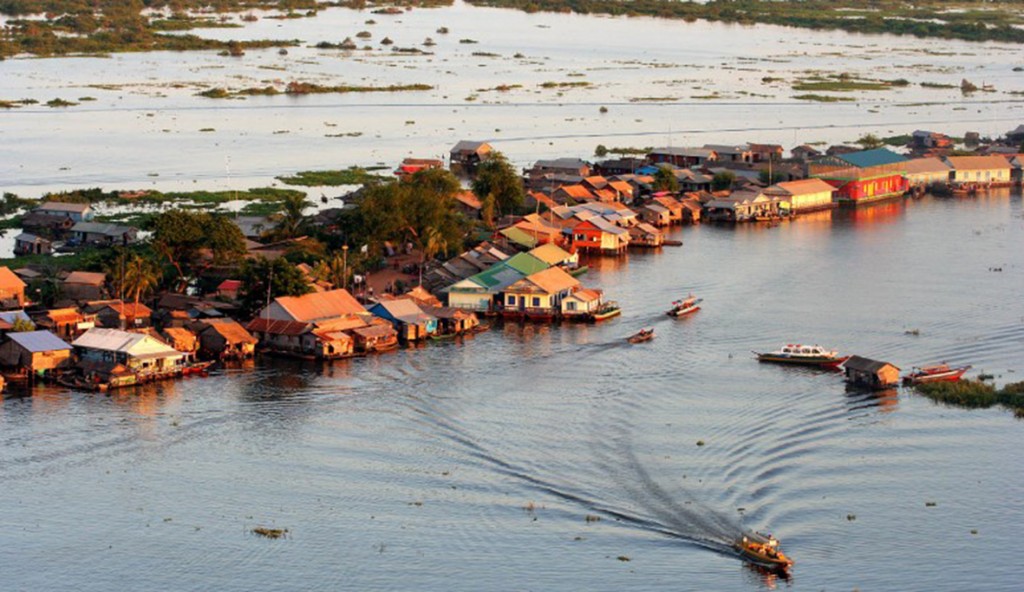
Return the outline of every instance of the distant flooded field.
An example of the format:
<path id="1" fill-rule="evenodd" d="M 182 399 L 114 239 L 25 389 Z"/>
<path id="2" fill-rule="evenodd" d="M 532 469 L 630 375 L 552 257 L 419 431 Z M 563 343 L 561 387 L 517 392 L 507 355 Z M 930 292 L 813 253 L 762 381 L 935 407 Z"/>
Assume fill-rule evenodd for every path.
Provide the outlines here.
<path id="1" fill-rule="evenodd" d="M 1004 192 L 974 199 L 923 199 L 813 215 L 775 228 L 699 226 L 678 232 L 685 246 L 623 258 L 592 259 L 585 279 L 622 303 L 624 316 L 598 325 L 503 325 L 477 337 L 321 366 L 275 360 L 106 396 L 43 387 L 27 398 L 9 394 L 0 404 L 0 473 L 7 590 L 252 589 L 465 590 L 667 590 L 850 589 L 1015 590 L 1019 587 L 1017 552 L 1024 474 L 1019 469 L 1024 425 L 1006 409 L 968 410 L 939 406 L 911 391 L 849 392 L 835 373 L 758 364 L 750 352 L 793 342 L 815 343 L 894 363 L 904 369 L 933 362 L 970 363 L 1002 384 L 1024 378 L 1024 314 L 1020 305 L 1024 228 L 1021 197 Z M 772 531 L 797 562 L 789 582 L 752 570 L 726 549 L 744 527 Z M 699 314 L 678 321 L 664 315 L 672 300 L 691 292 L 706 298 Z M 653 342 L 629 346 L 624 339 L 644 325 L 656 328 Z M 285 537 L 274 541 L 252 534 L 256 527 L 287 529 Z"/>
<path id="2" fill-rule="evenodd" d="M 275 49 L 249 51 L 242 57 L 220 56 L 213 52 L 119 54 L 101 58 L 15 59 L 0 62 L 0 100 L 32 99 L 40 102 L 0 112 L 1 189 L 32 197 L 52 189 L 86 186 L 174 189 L 247 187 L 269 183 L 275 175 L 308 169 L 395 163 L 405 156 L 438 157 L 461 139 L 489 140 L 519 165 L 552 156 L 591 156 L 597 145 L 634 147 L 760 141 L 792 146 L 807 142 L 849 142 L 869 132 L 885 136 L 929 128 L 958 135 L 970 130 L 997 136 L 1021 123 L 1024 80 L 1017 46 L 810 31 L 770 26 L 751 27 L 638 18 L 537 14 L 457 5 L 449 8 L 413 10 L 397 16 L 339 9 L 322 10 L 316 18 L 261 19 L 240 29 L 206 29 L 197 33 L 221 39 L 300 39 L 303 43 L 282 55 Z M 433 90 L 207 98 L 196 94 L 217 87 L 233 92 L 270 86 L 282 91 L 295 81 L 334 86 L 431 85 Z M 892 83 L 881 90 L 807 91 L 798 85 L 842 76 Z M 347 37 L 368 50 L 317 49 L 317 43 L 340 44 Z M 963 78 L 992 92 L 960 93 Z M 821 95 L 843 100 L 824 102 L 796 99 L 803 95 Z M 47 102 L 57 98 L 78 104 L 67 107 L 47 107 Z"/>

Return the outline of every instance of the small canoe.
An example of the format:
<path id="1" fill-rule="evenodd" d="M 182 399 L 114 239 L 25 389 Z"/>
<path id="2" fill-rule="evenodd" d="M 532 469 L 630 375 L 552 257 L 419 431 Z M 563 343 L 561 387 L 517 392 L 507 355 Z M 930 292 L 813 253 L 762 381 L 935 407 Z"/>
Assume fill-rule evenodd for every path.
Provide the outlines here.
<path id="1" fill-rule="evenodd" d="M 627 338 L 627 341 L 632 344 L 642 343 L 648 341 L 652 340 L 654 337 L 654 328 L 650 329 L 643 329 L 631 336 Z"/>

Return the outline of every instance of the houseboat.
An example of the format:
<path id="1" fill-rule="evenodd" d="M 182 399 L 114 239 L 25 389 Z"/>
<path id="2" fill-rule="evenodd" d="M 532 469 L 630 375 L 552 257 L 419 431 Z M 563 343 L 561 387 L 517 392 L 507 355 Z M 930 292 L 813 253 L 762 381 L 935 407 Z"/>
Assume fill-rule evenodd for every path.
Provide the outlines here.
<path id="1" fill-rule="evenodd" d="M 855 355 L 850 357 L 841 365 L 846 377 L 847 384 L 855 388 L 864 388 L 874 390 L 882 390 L 898 386 L 900 369 L 894 365 L 887 362 L 874 360 Z"/>
<path id="2" fill-rule="evenodd" d="M 848 359 L 848 357 L 843 357 L 835 350 L 829 350 L 817 345 L 809 346 L 798 344 L 788 344 L 773 352 L 754 352 L 759 362 L 780 363 L 818 366 L 835 368 Z"/>

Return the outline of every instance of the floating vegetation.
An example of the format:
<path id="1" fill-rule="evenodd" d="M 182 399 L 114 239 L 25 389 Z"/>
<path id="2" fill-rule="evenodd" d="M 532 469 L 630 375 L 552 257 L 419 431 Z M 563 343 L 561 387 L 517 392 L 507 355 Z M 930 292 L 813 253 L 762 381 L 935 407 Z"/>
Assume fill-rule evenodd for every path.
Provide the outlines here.
<path id="1" fill-rule="evenodd" d="M 633 103 L 640 102 L 671 102 L 679 99 L 676 97 L 672 97 L 666 96 L 662 97 L 652 96 L 646 97 L 635 97 L 628 100 Z"/>
<path id="2" fill-rule="evenodd" d="M 849 97 L 838 97 L 829 95 L 811 94 L 794 95 L 793 98 L 798 100 L 822 102 L 833 102 L 854 101 L 854 99 Z"/>
<path id="3" fill-rule="evenodd" d="M 795 91 L 806 91 L 813 92 L 817 91 L 838 92 L 867 91 L 877 91 L 890 89 L 892 85 L 887 82 L 881 82 L 863 81 L 848 79 L 837 79 L 833 80 L 811 81 L 801 81 L 793 84 L 792 89 Z"/>
<path id="4" fill-rule="evenodd" d="M 60 108 L 73 106 L 78 105 L 78 103 L 59 98 L 56 98 L 46 102 L 45 105 L 52 108 Z"/>
<path id="5" fill-rule="evenodd" d="M 273 86 L 241 89 L 236 91 L 231 91 L 219 87 L 208 89 L 196 94 L 203 97 L 218 99 L 257 95 L 264 95 L 269 96 L 281 94 L 295 95 L 341 93 L 395 92 L 432 90 L 434 86 L 423 84 L 416 84 L 381 86 L 352 86 L 348 85 L 326 86 L 313 83 L 295 81 L 287 84 L 285 88 L 281 90 Z"/>
<path id="6" fill-rule="evenodd" d="M 368 169 L 353 166 L 346 169 L 338 170 L 302 171 L 290 176 L 278 176 L 274 178 L 286 184 L 296 186 L 329 186 L 352 185 L 362 185 L 381 182 L 390 178 L 375 174 Z"/>
<path id="7" fill-rule="evenodd" d="M 548 81 L 540 84 L 540 88 L 563 88 L 586 87 L 591 86 L 591 83 L 586 81 L 566 81 L 560 82 Z"/>
<path id="8" fill-rule="evenodd" d="M 0 100 L 0 108 L 7 109 L 11 109 L 18 108 L 22 106 L 34 104 L 38 103 L 38 101 L 31 99 L 23 99 L 21 100 Z"/>
<path id="9" fill-rule="evenodd" d="M 617 556 L 617 560 L 621 562 L 627 562 L 632 561 L 630 557 L 623 555 Z"/>
<path id="10" fill-rule="evenodd" d="M 585 522 L 590 523 L 597 522 L 601 520 L 601 516 L 591 514 L 587 514 L 586 516 L 585 514 Z"/>
<path id="11" fill-rule="evenodd" d="M 924 88 L 945 89 L 953 89 L 958 87 L 953 84 L 938 83 L 932 82 L 921 82 L 920 86 Z"/>
<path id="12" fill-rule="evenodd" d="M 476 44 L 479 42 L 477 41 L 472 39 L 466 38 L 464 38 L 459 40 L 460 45 L 461 44 Z"/>
<path id="13" fill-rule="evenodd" d="M 522 84 L 502 84 L 492 88 L 487 88 L 477 89 L 476 93 L 477 92 L 507 92 L 514 89 L 522 88 Z"/>
<path id="14" fill-rule="evenodd" d="M 962 380 L 955 382 L 945 382 L 927 383 L 916 385 L 915 389 L 921 394 L 939 403 L 967 408 L 987 408 L 997 405 L 1001 405 L 1013 411 L 1019 417 L 1024 417 L 1024 382 L 1009 383 L 1001 389 L 980 380 Z"/>
<path id="15" fill-rule="evenodd" d="M 276 539 L 283 538 L 289 533 L 288 529 L 284 529 L 263 527 L 256 527 L 251 530 L 252 533 L 265 538 Z"/>

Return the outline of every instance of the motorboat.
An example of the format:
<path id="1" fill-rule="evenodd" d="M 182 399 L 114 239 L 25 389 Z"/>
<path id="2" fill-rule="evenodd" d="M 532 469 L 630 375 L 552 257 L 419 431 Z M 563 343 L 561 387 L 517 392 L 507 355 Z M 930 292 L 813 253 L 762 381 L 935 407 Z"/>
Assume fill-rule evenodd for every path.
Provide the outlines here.
<path id="1" fill-rule="evenodd" d="M 638 332 L 627 338 L 628 342 L 634 344 L 649 341 L 654 338 L 654 329 L 652 328 L 650 329 L 642 329 Z"/>
<path id="2" fill-rule="evenodd" d="M 783 553 L 779 545 L 779 541 L 769 534 L 767 535 L 755 532 L 750 532 L 737 539 L 733 545 L 743 558 L 751 562 L 764 567 L 781 570 L 786 570 L 795 562 Z"/>
<path id="3" fill-rule="evenodd" d="M 676 301 L 672 303 L 672 308 L 665 313 L 669 316 L 678 317 L 686 316 L 701 310 L 699 305 L 704 299 L 696 297 L 691 294 L 685 299 Z"/>
<path id="4" fill-rule="evenodd" d="M 850 356 L 840 356 L 836 350 L 830 350 L 817 345 L 787 344 L 772 352 L 753 352 L 761 362 L 808 365 L 835 368 L 847 360 Z"/>
<path id="5" fill-rule="evenodd" d="M 949 382 L 958 381 L 973 366 L 969 365 L 958 367 L 950 367 L 947 363 L 932 365 L 913 368 L 911 373 L 903 378 L 904 385 L 912 385 L 931 382 Z"/>

